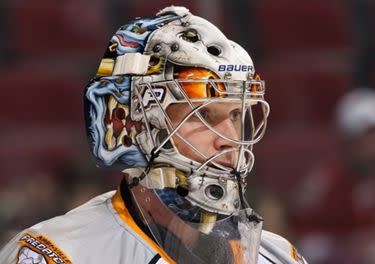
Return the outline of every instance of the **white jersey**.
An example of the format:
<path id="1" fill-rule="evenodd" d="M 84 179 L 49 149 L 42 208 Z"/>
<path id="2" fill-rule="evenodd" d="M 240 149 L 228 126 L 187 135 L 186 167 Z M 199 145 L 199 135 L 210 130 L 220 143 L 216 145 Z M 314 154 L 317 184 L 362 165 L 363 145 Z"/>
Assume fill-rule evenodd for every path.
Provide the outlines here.
<path id="1" fill-rule="evenodd" d="M 37 224 L 21 232 L 10 241 L 0 252 L 0 264 L 72 264 L 102 263 L 125 264 L 133 263 L 142 264 L 149 264 L 176 263 L 156 243 L 141 230 L 131 216 L 124 203 L 119 192 L 111 191 L 97 197 L 65 214 Z M 286 263 L 291 264 L 306 263 L 291 244 L 284 238 L 263 230 L 260 250 L 257 264 Z"/>

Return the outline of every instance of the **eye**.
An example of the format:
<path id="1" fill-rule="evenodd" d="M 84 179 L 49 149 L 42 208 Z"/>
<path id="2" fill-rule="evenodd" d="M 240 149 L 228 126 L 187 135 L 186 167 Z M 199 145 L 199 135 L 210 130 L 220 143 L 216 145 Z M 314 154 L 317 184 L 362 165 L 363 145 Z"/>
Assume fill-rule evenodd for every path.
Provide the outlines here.
<path id="1" fill-rule="evenodd" d="M 207 109 L 203 109 L 205 108 L 201 109 L 198 111 L 202 118 L 206 120 L 209 118 L 209 110 Z"/>
<path id="2" fill-rule="evenodd" d="M 241 113 L 240 109 L 236 109 L 232 111 L 231 111 L 229 115 L 230 118 L 233 122 L 241 120 Z"/>

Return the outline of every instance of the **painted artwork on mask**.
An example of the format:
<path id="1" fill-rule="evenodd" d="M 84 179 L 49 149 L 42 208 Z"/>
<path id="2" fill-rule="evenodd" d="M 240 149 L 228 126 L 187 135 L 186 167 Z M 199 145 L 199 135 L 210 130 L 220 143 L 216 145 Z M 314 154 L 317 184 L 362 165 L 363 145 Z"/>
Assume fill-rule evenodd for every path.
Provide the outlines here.
<path id="1" fill-rule="evenodd" d="M 125 75 L 112 75 L 112 74 L 117 57 L 129 53 L 143 52 L 149 35 L 155 30 L 161 27 L 166 23 L 179 18 L 177 15 L 166 15 L 164 16 L 135 20 L 121 27 L 112 37 L 97 71 L 96 75 L 87 86 L 84 93 L 86 128 L 92 153 L 97 160 L 98 165 L 106 167 L 118 165 L 123 169 L 134 167 L 145 167 L 147 163 L 145 158 L 137 143 L 136 136 L 145 129 L 144 124 L 140 121 L 133 121 L 130 114 L 130 105 L 132 77 Z M 161 58 L 157 63 L 150 66 L 146 74 L 159 73 L 164 61 Z"/>

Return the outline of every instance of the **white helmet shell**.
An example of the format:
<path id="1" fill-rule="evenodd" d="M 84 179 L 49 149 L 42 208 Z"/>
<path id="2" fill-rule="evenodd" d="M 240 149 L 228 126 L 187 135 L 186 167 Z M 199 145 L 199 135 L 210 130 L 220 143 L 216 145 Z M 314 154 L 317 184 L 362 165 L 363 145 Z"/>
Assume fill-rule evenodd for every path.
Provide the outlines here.
<path id="1" fill-rule="evenodd" d="M 178 65 L 190 66 L 207 68 L 214 72 L 221 78 L 230 78 L 234 80 L 247 80 L 249 74 L 254 74 L 254 68 L 253 61 L 245 50 L 238 44 L 230 40 L 214 25 L 208 21 L 200 17 L 192 15 L 186 8 L 173 7 L 169 7 L 159 12 L 158 15 L 166 14 L 173 12 L 183 17 L 181 19 L 172 21 L 154 32 L 150 35 L 149 40 L 145 48 L 145 54 L 167 56 L 170 61 Z"/>

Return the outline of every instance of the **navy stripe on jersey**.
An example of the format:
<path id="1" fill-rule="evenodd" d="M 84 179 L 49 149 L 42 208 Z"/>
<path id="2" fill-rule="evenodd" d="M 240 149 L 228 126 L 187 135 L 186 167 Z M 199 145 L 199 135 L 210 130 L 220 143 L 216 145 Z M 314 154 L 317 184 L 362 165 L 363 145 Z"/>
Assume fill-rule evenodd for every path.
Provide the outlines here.
<path id="1" fill-rule="evenodd" d="M 158 254 L 154 256 L 148 264 L 156 264 L 161 257 L 159 254 Z"/>
<path id="2" fill-rule="evenodd" d="M 259 255 L 269 262 L 269 263 L 273 264 L 277 264 L 276 263 L 261 253 L 259 251 Z M 260 262 L 259 258 L 258 260 L 258 264 Z"/>

